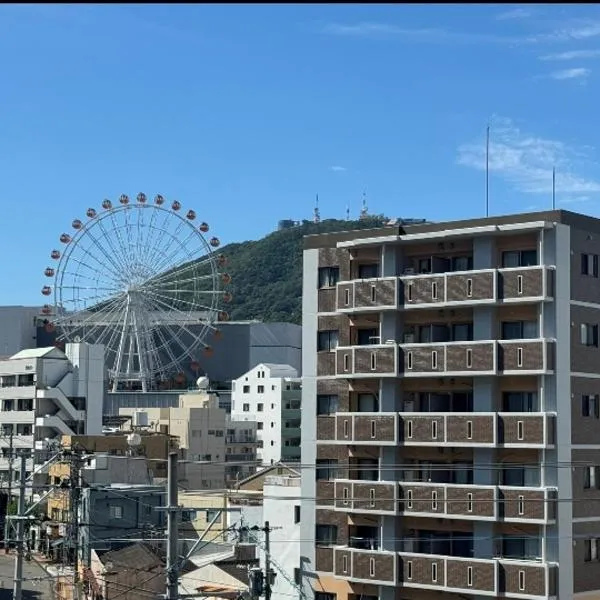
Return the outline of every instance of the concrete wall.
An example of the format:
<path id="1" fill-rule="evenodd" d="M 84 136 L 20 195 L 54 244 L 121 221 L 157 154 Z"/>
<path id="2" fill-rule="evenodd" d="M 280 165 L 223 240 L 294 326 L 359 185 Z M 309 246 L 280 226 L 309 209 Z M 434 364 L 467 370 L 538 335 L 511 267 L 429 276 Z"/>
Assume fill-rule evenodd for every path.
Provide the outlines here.
<path id="1" fill-rule="evenodd" d="M 34 320 L 40 313 L 40 307 L 8 306 L 4 306 L 0 308 L 0 356 L 7 357 L 12 355 L 25 348 L 36 347 L 36 342 L 35 338 L 36 332 Z"/>

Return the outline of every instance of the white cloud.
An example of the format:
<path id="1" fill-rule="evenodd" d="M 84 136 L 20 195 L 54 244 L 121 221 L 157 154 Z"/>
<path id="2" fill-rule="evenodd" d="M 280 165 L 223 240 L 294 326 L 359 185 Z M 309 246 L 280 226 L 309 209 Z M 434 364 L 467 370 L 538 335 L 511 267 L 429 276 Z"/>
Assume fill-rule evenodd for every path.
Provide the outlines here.
<path id="1" fill-rule="evenodd" d="M 560 28 L 549 31 L 517 36 L 498 35 L 491 33 L 467 32 L 454 31 L 442 28 L 415 28 L 405 27 L 391 23 L 371 22 L 360 22 L 352 24 L 336 23 L 331 23 L 321 28 L 321 33 L 338 36 L 370 38 L 390 38 L 405 39 L 412 42 L 433 43 L 502 44 L 548 44 L 575 41 L 589 40 L 600 36 L 600 21 L 594 20 L 571 20 Z"/>
<path id="2" fill-rule="evenodd" d="M 330 170 L 334 172 L 343 172 L 347 171 L 347 168 L 337 165 L 333 165 L 335 166 L 330 166 L 329 169 Z"/>
<path id="3" fill-rule="evenodd" d="M 540 57 L 540 60 L 549 61 L 564 61 L 580 59 L 589 59 L 596 58 L 600 57 L 600 48 L 595 50 L 576 50 L 559 53 L 550 54 L 546 55 Z"/>
<path id="4" fill-rule="evenodd" d="M 600 181 L 585 176 L 576 172 L 581 166 L 582 153 L 580 149 L 572 148 L 561 142 L 529 135 L 517 128 L 510 119 L 495 118 L 491 129 L 490 140 L 489 165 L 490 173 L 495 174 L 510 183 L 515 189 L 528 194 L 552 194 L 552 169 L 556 167 L 556 192 L 564 199 L 582 198 L 600 192 Z M 485 140 L 479 142 L 466 144 L 459 147 L 457 161 L 460 165 L 480 170 L 485 170 Z"/>
<path id="5" fill-rule="evenodd" d="M 531 17 L 533 15 L 533 11 L 527 8 L 521 8 L 516 8 L 502 13 L 496 16 L 496 20 L 506 20 L 523 19 Z"/>
<path id="6" fill-rule="evenodd" d="M 557 71 L 551 73 L 550 77 L 557 80 L 581 79 L 585 79 L 590 75 L 591 71 L 590 69 L 578 67 L 579 68 L 574 68 Z"/>

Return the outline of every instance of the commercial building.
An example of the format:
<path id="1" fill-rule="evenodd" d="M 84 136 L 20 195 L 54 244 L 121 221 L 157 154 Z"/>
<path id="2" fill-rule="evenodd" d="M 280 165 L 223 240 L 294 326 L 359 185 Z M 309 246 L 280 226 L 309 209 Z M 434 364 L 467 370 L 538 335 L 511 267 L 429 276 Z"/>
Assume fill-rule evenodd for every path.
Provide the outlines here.
<path id="1" fill-rule="evenodd" d="M 212 489 L 223 489 L 225 485 L 225 465 L 226 455 L 225 446 L 226 412 L 218 406 L 216 395 L 199 391 L 179 395 L 179 406 L 170 408 L 120 409 L 120 415 L 132 417 L 132 422 L 135 429 L 153 431 L 178 437 L 180 458 L 185 461 L 180 466 L 180 483 L 183 488 L 189 490 Z"/>
<path id="2" fill-rule="evenodd" d="M 0 361 L 0 449 L 3 456 L 0 460 L 0 476 L 5 486 L 11 471 L 13 480 L 19 478 L 17 461 L 9 459 L 11 446 L 30 456 L 27 463 L 28 474 L 37 466 L 43 465 L 62 435 L 89 434 L 101 434 L 102 415 L 104 363 L 103 346 L 81 344 L 67 344 L 65 353 L 55 347 L 23 350 L 8 359 Z"/>
<path id="3" fill-rule="evenodd" d="M 40 347 L 36 344 L 36 319 L 40 314 L 41 307 L 11 306 L 0 306 L 0 357 L 7 358 L 26 348 Z"/>
<path id="4" fill-rule="evenodd" d="M 256 422 L 259 445 L 257 452 L 257 459 L 265 466 L 281 461 L 288 462 L 299 461 L 300 457 L 301 393 L 301 380 L 296 369 L 286 364 L 261 363 L 232 382 L 232 420 L 237 421 Z"/>
<path id="5" fill-rule="evenodd" d="M 312 236 L 305 239 L 303 278 L 303 382 L 302 465 L 316 464 L 316 471 L 302 469 L 302 531 L 303 583 L 306 596 L 318 600 L 464 598 L 593 598 L 600 596 L 600 342 L 600 220 L 566 211 L 551 211 L 463 221 Z"/>

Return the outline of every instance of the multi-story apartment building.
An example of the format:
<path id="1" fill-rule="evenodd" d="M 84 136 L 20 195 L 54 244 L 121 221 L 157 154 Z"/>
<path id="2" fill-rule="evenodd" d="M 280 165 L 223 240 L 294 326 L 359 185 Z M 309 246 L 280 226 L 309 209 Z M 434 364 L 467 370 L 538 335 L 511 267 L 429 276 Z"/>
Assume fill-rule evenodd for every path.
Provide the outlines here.
<path id="1" fill-rule="evenodd" d="M 264 467 L 280 461 L 287 462 L 300 460 L 301 389 L 301 380 L 296 369 L 286 364 L 261 363 L 237 379 L 232 382 L 232 406 L 231 417 L 233 421 L 247 422 L 251 421 L 256 423 L 259 444 L 257 452 L 258 459 Z"/>
<path id="2" fill-rule="evenodd" d="M 569 600 L 600 597 L 600 266 L 600 220 L 566 211 L 551 211 L 472 220 L 306 237 L 304 255 L 302 465 L 316 464 L 316 470 L 302 469 L 302 565 L 306 597 L 326 600 L 505 598 Z"/>
<path id="3" fill-rule="evenodd" d="M 102 346 L 81 343 L 67 344 L 65 353 L 54 347 L 24 350 L 5 360 L 0 361 L 0 450 L 2 454 L 0 461 L 0 478 L 6 482 L 12 466 L 12 479 L 18 479 L 18 462 L 14 460 L 14 451 L 25 451 L 30 457 L 27 464 L 28 473 L 45 462 L 51 449 L 59 441 L 61 435 L 90 434 L 100 434 L 102 425 L 104 358 Z M 11 458 L 10 451 L 11 443 L 14 450 Z"/>

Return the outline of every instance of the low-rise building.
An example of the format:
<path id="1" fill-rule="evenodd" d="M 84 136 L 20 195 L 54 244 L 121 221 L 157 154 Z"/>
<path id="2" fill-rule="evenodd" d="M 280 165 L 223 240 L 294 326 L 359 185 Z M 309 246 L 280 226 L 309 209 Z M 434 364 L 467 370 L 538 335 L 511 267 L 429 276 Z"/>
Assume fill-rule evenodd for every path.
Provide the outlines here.
<path id="1" fill-rule="evenodd" d="M 226 412 L 218 406 L 218 400 L 213 393 L 197 392 L 179 395 L 179 407 L 165 408 L 122 408 L 119 414 L 131 417 L 136 431 L 156 431 L 178 438 L 181 462 L 179 466 L 179 482 L 182 488 L 191 490 L 208 489 L 225 489 L 225 448 Z"/>
<path id="2" fill-rule="evenodd" d="M 259 443 L 257 435 L 257 423 L 250 421 L 237 421 L 233 420 L 228 416 L 227 421 L 226 440 L 226 464 L 226 481 L 228 487 L 235 486 L 239 481 L 244 479 L 256 471 L 257 459 L 257 451 Z"/>
<path id="3" fill-rule="evenodd" d="M 261 466 L 267 466 L 280 461 L 291 462 L 300 460 L 301 397 L 301 380 L 296 369 L 286 364 L 261 363 L 232 382 L 232 421 L 255 422 L 257 426 L 257 434 L 259 442 L 257 456 Z"/>
<path id="4" fill-rule="evenodd" d="M 90 565 L 84 576 L 89 600 L 115 600 L 119 598 L 129 600 L 146 600 L 153 595 L 158 598 L 165 593 L 164 561 L 150 546 L 140 543 L 135 543 L 116 550 L 105 552 L 92 550 Z"/>

